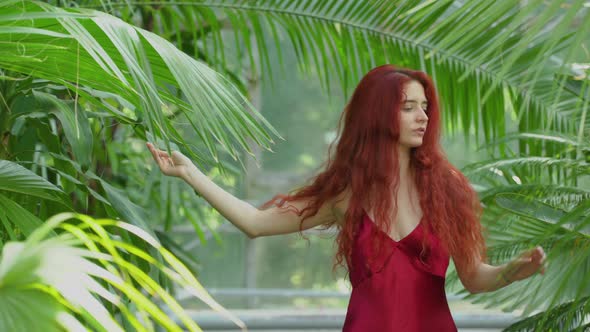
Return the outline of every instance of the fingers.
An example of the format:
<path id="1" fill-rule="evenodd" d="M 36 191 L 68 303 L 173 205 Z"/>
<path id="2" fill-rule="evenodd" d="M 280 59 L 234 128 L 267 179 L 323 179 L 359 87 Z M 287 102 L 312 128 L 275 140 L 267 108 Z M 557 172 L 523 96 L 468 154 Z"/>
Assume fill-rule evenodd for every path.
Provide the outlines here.
<path id="1" fill-rule="evenodd" d="M 504 273 L 512 280 L 521 280 L 532 276 L 538 272 L 542 275 L 545 274 L 547 266 L 546 262 L 547 256 L 542 247 L 538 246 L 536 247 L 525 251 L 520 254 L 514 259 L 510 261 L 504 269 Z"/>
<path id="2" fill-rule="evenodd" d="M 538 246 L 528 251 L 527 253 L 530 258 L 530 262 L 539 267 L 538 272 L 539 270 L 540 274 L 544 274 L 546 270 L 546 254 L 541 246 Z"/>
<path id="3" fill-rule="evenodd" d="M 546 255 L 542 247 L 538 246 L 532 250 L 531 259 L 534 262 L 536 262 L 540 264 L 544 263 L 545 259 L 546 259 Z"/>
<path id="4" fill-rule="evenodd" d="M 147 142 L 146 144 L 148 148 L 152 154 L 153 157 L 155 161 L 159 164 L 160 164 L 160 156 L 157 150 L 151 143 Z"/>
<path id="5" fill-rule="evenodd" d="M 149 142 L 146 144 L 152 155 L 154 159 L 160 168 L 163 168 L 165 164 L 164 157 L 166 157 L 159 152 L 161 151 L 157 149 Z"/>
<path id="6" fill-rule="evenodd" d="M 160 150 L 154 147 L 151 143 L 147 142 L 146 144 L 152 155 L 154 159 L 157 163 L 160 168 L 163 169 L 169 166 L 175 166 L 173 161 L 170 157 L 166 151 Z"/>
<path id="7" fill-rule="evenodd" d="M 532 259 L 544 257 L 545 255 L 544 251 L 543 251 L 542 247 L 539 246 L 535 247 L 535 248 L 527 250 L 523 252 L 519 255 L 519 258 L 527 259 L 528 258 L 532 258 Z"/>
<path id="8" fill-rule="evenodd" d="M 540 249 L 541 258 L 540 256 L 539 265 L 540 263 L 541 267 L 540 273 L 543 274 L 545 273 L 546 269 L 546 254 L 541 247 L 537 247 Z"/>
<path id="9" fill-rule="evenodd" d="M 154 157 L 155 158 L 166 157 L 169 155 L 164 151 L 160 150 L 154 147 L 151 143 L 147 143 L 148 148 Z"/>
<path id="10" fill-rule="evenodd" d="M 536 272 L 538 272 L 543 275 L 545 273 L 547 265 L 546 262 L 546 254 L 541 246 L 538 246 L 534 248 L 527 250 L 523 252 L 514 259 L 508 266 L 507 270 L 515 274 L 519 273 L 519 271 L 530 271 L 528 272 L 522 272 L 526 277 L 530 276 Z"/>

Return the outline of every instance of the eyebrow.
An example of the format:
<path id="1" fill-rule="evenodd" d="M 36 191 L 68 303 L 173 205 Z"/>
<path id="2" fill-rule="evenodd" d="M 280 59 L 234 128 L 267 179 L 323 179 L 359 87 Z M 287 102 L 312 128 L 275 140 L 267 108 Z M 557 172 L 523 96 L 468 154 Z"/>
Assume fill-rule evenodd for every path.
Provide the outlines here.
<path id="1" fill-rule="evenodd" d="M 417 103 L 419 101 L 415 100 L 405 100 L 404 103 L 411 102 Z M 422 102 L 428 104 L 428 101 L 424 101 Z"/>

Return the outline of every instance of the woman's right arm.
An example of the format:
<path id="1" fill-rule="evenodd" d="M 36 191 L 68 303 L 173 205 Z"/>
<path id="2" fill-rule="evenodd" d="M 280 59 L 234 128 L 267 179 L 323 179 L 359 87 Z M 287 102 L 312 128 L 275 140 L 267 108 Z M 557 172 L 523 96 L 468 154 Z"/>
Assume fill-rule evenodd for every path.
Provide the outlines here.
<path id="1" fill-rule="evenodd" d="M 250 238 L 299 232 L 301 218 L 295 212 L 273 206 L 265 210 L 260 210 L 246 202 L 232 195 L 217 185 L 196 167 L 187 157 L 175 150 L 171 157 L 164 151 L 156 149 L 148 142 L 148 147 L 152 153 L 162 172 L 166 175 L 177 176 L 183 179 L 190 185 L 222 215 Z M 303 230 L 334 221 L 333 203 L 327 201 L 315 215 L 305 219 L 302 226 Z M 300 210 L 306 206 L 306 202 L 287 202 Z"/>

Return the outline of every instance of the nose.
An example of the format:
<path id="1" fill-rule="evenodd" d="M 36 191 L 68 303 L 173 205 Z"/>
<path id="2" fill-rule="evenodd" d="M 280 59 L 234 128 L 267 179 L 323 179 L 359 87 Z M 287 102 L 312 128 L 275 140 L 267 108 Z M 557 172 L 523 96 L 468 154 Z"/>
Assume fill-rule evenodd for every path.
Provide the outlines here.
<path id="1" fill-rule="evenodd" d="M 418 121 L 420 122 L 424 122 L 428 121 L 428 116 L 424 110 L 420 109 L 420 111 L 418 113 Z"/>

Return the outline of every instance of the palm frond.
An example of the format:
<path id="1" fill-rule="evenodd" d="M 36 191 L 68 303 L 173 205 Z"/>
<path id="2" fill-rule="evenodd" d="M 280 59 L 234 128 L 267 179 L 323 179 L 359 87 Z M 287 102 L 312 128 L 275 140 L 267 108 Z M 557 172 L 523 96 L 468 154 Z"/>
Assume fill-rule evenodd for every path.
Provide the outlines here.
<path id="1" fill-rule="evenodd" d="M 2 223 L 4 231 L 9 235 L 11 241 L 21 240 L 21 236 L 28 236 L 38 227 L 42 224 L 42 221 L 33 214 L 15 202 L 4 195 L 0 194 L 0 220 Z M 0 241 L 0 248 L 4 244 Z"/>
<path id="2" fill-rule="evenodd" d="M 61 124 L 68 142 L 72 148 L 72 152 L 77 162 L 85 168 L 89 166 L 91 162 L 91 157 L 93 142 L 93 136 L 90 127 L 89 119 L 83 110 L 79 110 L 77 104 L 71 106 L 64 101 L 57 98 L 53 95 L 44 92 L 34 91 L 33 94 L 36 100 L 43 104 L 49 104 L 50 112 L 58 118 Z"/>
<path id="3" fill-rule="evenodd" d="M 76 92 L 84 88 L 116 94 L 133 106 L 136 117 L 145 130 L 167 141 L 172 140 L 189 147 L 180 134 L 170 130 L 172 124 L 164 115 L 162 108 L 165 102 L 172 102 L 178 107 L 182 117 L 200 136 L 213 158 L 217 161 L 217 149 L 214 142 L 221 144 L 235 160 L 239 158 L 235 145 L 251 153 L 245 139 L 250 138 L 264 148 L 269 149 L 269 144 L 273 142 L 267 130 L 280 137 L 276 131 L 226 79 L 203 64 L 191 58 L 157 35 L 130 25 L 108 14 L 89 10 L 61 9 L 45 3 L 25 1 L 21 2 L 3 2 L 0 6 L 3 14 L 0 18 L 0 68 L 31 75 L 65 85 Z M 203 162 L 203 158 L 188 149 L 197 162 Z M 176 96 L 178 90 L 182 92 L 181 97 Z"/>
<path id="4" fill-rule="evenodd" d="M 132 256 L 143 260 L 169 277 L 193 295 L 198 297 L 224 316 L 243 328 L 243 323 L 214 301 L 183 264 L 146 232 L 130 224 L 118 221 L 103 219 L 94 219 L 80 214 L 66 213 L 52 217 L 30 235 L 25 242 L 10 242 L 4 247 L 0 262 L 0 291 L 8 296 L 1 296 L 0 307 L 7 309 L 2 312 L 4 318 L 0 323 L 0 330 L 28 330 L 32 326 L 57 330 L 61 327 L 88 326 L 101 331 L 123 331 L 121 323 L 105 306 L 104 300 L 118 308 L 125 322 L 137 330 L 156 331 L 155 324 L 170 331 L 182 331 L 175 318 L 189 331 L 201 331 L 177 302 L 144 272 L 128 261 L 125 257 Z M 105 227 L 115 227 L 130 233 L 146 242 L 163 256 L 165 264 L 159 262 L 146 252 L 129 243 L 120 241 L 109 234 Z M 62 231 L 59 236 L 44 238 L 56 227 Z M 40 309 L 31 311 L 27 303 L 32 307 L 37 307 L 36 299 L 45 305 Z M 16 299 L 20 299 L 24 305 L 7 305 Z M 154 297 L 161 298 L 161 303 L 154 302 Z M 78 225 L 68 220 L 78 220 Z"/>
<path id="5" fill-rule="evenodd" d="M 534 140 L 542 142 L 546 145 L 551 144 L 558 144 L 563 146 L 563 152 L 567 152 L 567 150 L 571 148 L 575 150 L 578 148 L 584 151 L 590 151 L 590 144 L 583 141 L 579 142 L 576 136 L 560 132 L 541 131 L 537 130 L 532 132 L 519 132 L 505 135 L 501 138 L 492 141 L 488 144 L 484 144 L 479 147 L 478 150 L 488 149 L 495 146 L 508 142 L 518 140 Z"/>
<path id="6" fill-rule="evenodd" d="M 589 314 L 590 301 L 590 297 L 584 297 L 577 301 L 573 301 L 560 305 L 545 312 L 533 315 L 522 320 L 507 327 L 504 331 L 509 332 L 524 332 L 544 330 L 545 331 L 585 331 L 578 329 L 585 320 Z"/>
<path id="7" fill-rule="evenodd" d="M 487 187 L 489 188 L 478 190 L 478 196 L 482 202 L 487 205 L 493 204 L 492 200 L 499 194 L 506 193 L 511 193 L 524 195 L 532 197 L 542 202 L 555 206 L 559 206 L 566 210 L 569 210 L 583 201 L 590 199 L 590 191 L 581 188 L 557 185 L 553 184 L 532 183 L 526 184 L 518 184 L 506 185 L 498 184 Z"/>
<path id="8" fill-rule="evenodd" d="M 263 0 L 254 1 L 225 0 L 221 1 L 136 1 L 130 9 L 125 3 L 111 6 L 127 18 L 135 7 L 149 8 L 151 29 L 165 37 L 178 36 L 178 30 L 184 30 L 186 39 L 194 38 L 194 43 L 211 63 L 225 64 L 227 51 L 223 44 L 234 46 L 238 64 L 247 58 L 250 69 L 257 68 L 265 75 L 274 70 L 268 60 L 270 44 L 282 54 L 280 40 L 285 36 L 296 53 L 303 71 L 316 70 L 326 89 L 335 78 L 347 91 L 355 86 L 361 76 L 375 65 L 388 62 L 424 70 L 434 77 L 440 92 L 446 119 L 450 130 L 482 129 L 487 142 L 506 133 L 510 112 L 520 120 L 521 130 L 550 129 L 574 133 L 587 131 L 590 119 L 584 115 L 588 103 L 586 83 L 579 91 L 569 88 L 580 74 L 572 65 L 572 56 L 590 32 L 589 11 L 583 0 L 572 1 L 568 6 L 536 0 L 517 5 L 511 0 L 496 1 L 493 5 L 475 0 L 458 2 L 450 0 L 417 3 L 410 1 L 357 1 L 351 0 L 327 1 L 299 0 L 295 1 Z M 85 1 L 80 6 L 98 6 L 108 10 L 95 1 Z M 222 33 L 229 28 L 235 33 Z"/>
<path id="9" fill-rule="evenodd" d="M 555 177 L 562 178 L 563 183 L 575 183 L 579 177 L 590 172 L 589 163 L 582 159 L 529 156 L 525 157 L 505 158 L 487 160 L 470 164 L 466 166 L 461 170 L 472 180 L 484 179 L 492 184 L 496 184 L 502 180 L 506 184 L 517 184 L 526 183 L 528 179 L 551 179 Z"/>
<path id="10" fill-rule="evenodd" d="M 70 205 L 67 198 L 62 190 L 50 182 L 16 163 L 5 160 L 0 160 L 0 191 L 5 191 L 37 197 L 54 201 L 64 204 L 66 206 Z"/>
<path id="11" fill-rule="evenodd" d="M 500 194 L 495 204 L 487 207 L 484 216 L 488 242 L 488 257 L 493 264 L 501 264 L 524 250 L 540 245 L 546 250 L 548 266 L 545 275 L 536 274 L 530 278 L 516 282 L 493 293 L 486 293 L 466 296 L 475 303 L 482 303 L 488 306 L 500 307 L 506 310 L 524 309 L 523 317 L 534 311 L 542 311 L 549 316 L 557 306 L 586 297 L 590 292 L 590 273 L 590 234 L 582 231 L 580 225 L 590 225 L 590 200 L 584 200 L 575 209 L 564 211 L 522 195 L 508 194 Z M 530 321 L 525 321 L 523 326 L 530 326 Z M 588 213 L 584 218 L 583 212 Z"/>

